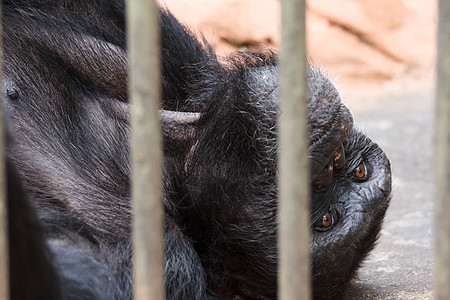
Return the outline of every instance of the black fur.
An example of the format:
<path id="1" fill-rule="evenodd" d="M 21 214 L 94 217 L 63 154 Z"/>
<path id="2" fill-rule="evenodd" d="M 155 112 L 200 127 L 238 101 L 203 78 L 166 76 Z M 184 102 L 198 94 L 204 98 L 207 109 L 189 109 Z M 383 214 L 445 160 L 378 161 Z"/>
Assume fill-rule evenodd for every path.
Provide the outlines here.
<path id="1" fill-rule="evenodd" d="M 129 106 L 127 94 L 127 61 L 124 10 L 124 1 L 77 1 L 52 0 L 40 1 L 10 0 L 2 2 L 3 15 L 4 65 L 3 95 L 8 134 L 12 137 L 8 144 L 11 257 L 13 299 L 130 299 L 132 295 L 132 273 L 129 138 Z M 277 157 L 278 74 L 276 53 L 252 53 L 238 52 L 220 63 L 206 41 L 197 38 L 168 12 L 161 10 L 162 108 L 164 163 L 163 171 L 165 222 L 165 278 L 167 299 L 275 299 L 277 295 Z M 391 183 L 389 162 L 379 146 L 353 128 L 352 117 L 331 82 L 312 66 L 308 71 L 308 115 L 312 184 L 311 211 L 311 243 L 314 297 L 327 299 L 341 297 L 363 258 L 373 247 L 389 202 Z M 365 178 L 356 178 L 353 171 L 363 164 L 367 172 Z M 334 222 L 326 228 L 317 224 L 326 213 Z M 11 169 L 16 169 L 21 179 L 16 178 Z"/>

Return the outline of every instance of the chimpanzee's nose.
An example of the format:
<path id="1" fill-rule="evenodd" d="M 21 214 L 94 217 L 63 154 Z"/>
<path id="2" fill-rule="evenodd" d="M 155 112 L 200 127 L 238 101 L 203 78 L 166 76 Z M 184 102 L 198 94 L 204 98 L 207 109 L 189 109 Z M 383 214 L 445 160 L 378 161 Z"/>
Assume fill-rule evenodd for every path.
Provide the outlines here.
<path id="1" fill-rule="evenodd" d="M 312 183 L 315 186 L 319 187 L 328 186 L 331 182 L 333 175 L 334 169 L 340 169 L 344 167 L 345 163 L 345 155 L 342 143 L 336 150 L 330 158 L 328 162 L 324 168 L 317 175 L 314 179 Z"/>

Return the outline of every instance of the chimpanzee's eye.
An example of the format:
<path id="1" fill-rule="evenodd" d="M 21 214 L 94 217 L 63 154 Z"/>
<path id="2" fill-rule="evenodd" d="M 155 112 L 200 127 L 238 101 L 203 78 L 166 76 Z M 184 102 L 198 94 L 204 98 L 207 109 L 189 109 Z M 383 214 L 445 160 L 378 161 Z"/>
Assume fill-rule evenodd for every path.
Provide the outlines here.
<path id="1" fill-rule="evenodd" d="M 334 221 L 333 217 L 330 211 L 328 211 L 320 220 L 315 223 L 314 228 L 315 229 L 320 231 L 324 231 L 328 229 L 329 229 L 330 226 L 333 225 Z"/>
<path id="2" fill-rule="evenodd" d="M 367 175 L 366 165 L 365 167 L 364 163 L 362 163 L 352 171 L 352 175 L 356 178 L 360 180 L 362 180 L 366 179 Z"/>

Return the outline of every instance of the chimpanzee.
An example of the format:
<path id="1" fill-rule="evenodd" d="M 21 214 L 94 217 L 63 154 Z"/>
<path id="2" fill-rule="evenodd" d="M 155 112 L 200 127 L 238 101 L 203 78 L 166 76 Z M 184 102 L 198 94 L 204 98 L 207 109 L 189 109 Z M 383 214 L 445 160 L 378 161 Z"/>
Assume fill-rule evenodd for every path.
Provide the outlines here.
<path id="1" fill-rule="evenodd" d="M 4 0 L 2 4 L 4 52 L 3 100 L 7 133 L 8 198 L 10 218 L 11 293 L 13 299 L 130 299 L 132 295 L 132 265 L 129 140 L 130 134 L 124 0 Z M 220 62 L 206 41 L 196 37 L 167 11 L 160 10 L 161 34 L 162 86 L 161 119 L 163 127 L 163 199 L 165 215 L 165 279 L 167 299 L 277 299 L 277 125 L 278 95 L 277 54 L 238 52 Z M 341 297 L 359 265 L 375 243 L 390 199 L 391 181 L 389 161 L 379 146 L 353 127 L 353 119 L 331 82 L 314 67 L 310 67 L 307 75 L 308 95 L 309 154 L 311 162 L 311 243 L 314 298 L 333 299 Z"/>

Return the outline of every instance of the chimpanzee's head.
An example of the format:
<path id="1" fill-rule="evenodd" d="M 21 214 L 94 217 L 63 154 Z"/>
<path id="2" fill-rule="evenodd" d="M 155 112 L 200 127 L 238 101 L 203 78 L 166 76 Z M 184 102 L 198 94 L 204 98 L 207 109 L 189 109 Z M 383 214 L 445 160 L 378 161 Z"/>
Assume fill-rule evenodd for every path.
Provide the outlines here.
<path id="1" fill-rule="evenodd" d="M 228 298 L 238 295 L 243 299 L 270 299 L 276 297 L 277 258 L 277 209 L 278 205 L 277 176 L 277 155 L 278 71 L 273 56 L 238 54 L 218 72 L 211 74 L 198 84 L 210 87 L 187 104 L 197 109 L 199 113 L 164 113 L 166 155 L 170 157 L 182 154 L 175 167 L 169 167 L 177 176 L 166 189 L 166 196 L 172 205 L 169 211 L 183 225 L 187 235 L 191 237 L 205 269 L 209 288 L 213 294 Z M 353 120 L 349 111 L 341 102 L 339 94 L 331 82 L 317 69 L 310 67 L 307 75 L 308 96 L 309 154 L 311 165 L 311 250 L 314 297 L 322 298 L 341 296 L 362 260 L 373 247 L 381 228 L 383 217 L 388 206 L 391 187 L 391 177 L 389 161 L 379 146 L 353 127 Z M 184 147 L 171 147 L 182 135 Z"/>

